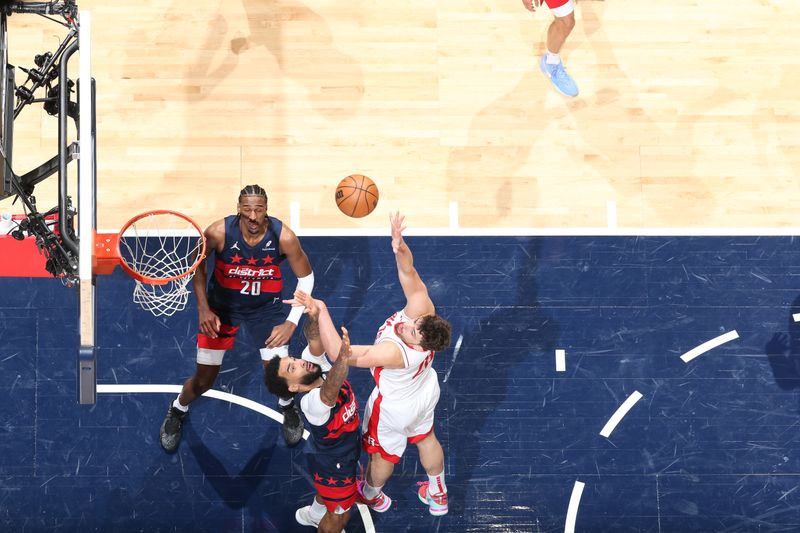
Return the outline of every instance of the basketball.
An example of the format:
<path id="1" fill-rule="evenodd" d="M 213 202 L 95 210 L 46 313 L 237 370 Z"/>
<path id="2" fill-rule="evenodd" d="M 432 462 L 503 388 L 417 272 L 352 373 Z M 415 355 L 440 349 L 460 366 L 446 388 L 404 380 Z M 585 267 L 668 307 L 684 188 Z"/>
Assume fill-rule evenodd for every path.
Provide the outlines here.
<path id="1" fill-rule="evenodd" d="M 361 218 L 367 216 L 374 210 L 377 205 L 379 197 L 379 192 L 377 187 L 373 180 L 366 176 L 358 174 L 353 174 L 341 180 L 336 189 L 335 197 L 337 206 L 343 214 L 355 218 Z"/>

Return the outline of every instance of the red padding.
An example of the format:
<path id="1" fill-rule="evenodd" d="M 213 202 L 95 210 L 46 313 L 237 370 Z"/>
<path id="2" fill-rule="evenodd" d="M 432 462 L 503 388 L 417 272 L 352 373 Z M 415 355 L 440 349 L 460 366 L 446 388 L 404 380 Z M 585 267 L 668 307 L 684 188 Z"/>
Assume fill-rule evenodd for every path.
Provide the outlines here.
<path id="1" fill-rule="evenodd" d="M 10 236 L 0 235 L 0 277 L 52 277 L 52 275 L 45 270 L 45 259 L 36 246 L 34 237 L 27 237 L 22 241 L 18 241 Z"/>
<path id="2" fill-rule="evenodd" d="M 9 235 L 0 234 L 0 277 L 53 277 L 45 269 L 45 256 L 41 254 L 36 246 L 34 237 L 27 237 L 20 242 Z M 12 220 L 18 220 L 23 219 L 25 215 L 13 215 Z"/>

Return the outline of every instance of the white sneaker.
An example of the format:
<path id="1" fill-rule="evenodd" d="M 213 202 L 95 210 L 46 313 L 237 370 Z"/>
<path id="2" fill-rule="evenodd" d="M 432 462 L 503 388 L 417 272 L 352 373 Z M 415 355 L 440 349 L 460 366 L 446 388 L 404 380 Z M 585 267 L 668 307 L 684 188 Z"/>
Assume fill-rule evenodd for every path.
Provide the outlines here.
<path id="1" fill-rule="evenodd" d="M 310 515 L 311 505 L 300 508 L 296 512 L 295 517 L 297 522 L 302 525 L 316 528 L 320 527 L 318 522 L 314 522 Z M 344 529 L 341 533 L 345 533 Z"/>
<path id="2" fill-rule="evenodd" d="M 311 518 L 310 513 L 311 506 L 309 505 L 304 507 L 300 508 L 296 511 L 295 516 L 297 522 L 302 525 L 311 527 L 318 528 L 320 522 L 316 522 Z"/>

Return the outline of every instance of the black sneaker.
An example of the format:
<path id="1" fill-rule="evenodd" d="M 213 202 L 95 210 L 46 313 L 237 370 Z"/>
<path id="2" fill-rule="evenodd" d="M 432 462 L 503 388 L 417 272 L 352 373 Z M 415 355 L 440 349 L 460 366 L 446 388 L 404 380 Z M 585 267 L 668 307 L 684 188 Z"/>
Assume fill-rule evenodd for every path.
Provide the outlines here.
<path id="1" fill-rule="evenodd" d="M 286 406 L 280 406 L 284 417 L 282 428 L 283 435 L 287 444 L 293 446 L 299 443 L 303 436 L 304 425 L 299 408 L 294 401 Z"/>
<path id="2" fill-rule="evenodd" d="M 171 405 L 160 429 L 160 443 L 163 449 L 169 453 L 174 453 L 178 448 L 181 438 L 182 425 L 188 413 L 180 410 Z"/>

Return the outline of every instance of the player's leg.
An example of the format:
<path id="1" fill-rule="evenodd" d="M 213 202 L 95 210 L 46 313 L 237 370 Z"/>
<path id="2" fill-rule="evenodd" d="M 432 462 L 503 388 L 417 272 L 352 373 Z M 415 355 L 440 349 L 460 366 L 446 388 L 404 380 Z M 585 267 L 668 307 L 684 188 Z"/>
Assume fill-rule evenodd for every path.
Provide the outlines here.
<path id="1" fill-rule="evenodd" d="M 288 344 L 270 349 L 264 344 L 275 326 L 281 324 L 285 321 L 285 315 L 280 306 L 269 306 L 256 317 L 249 319 L 246 325 L 253 338 L 260 346 L 259 350 L 262 361 L 262 365 L 264 369 L 273 357 L 286 357 L 288 353 Z M 286 442 L 289 446 L 294 446 L 302 440 L 304 427 L 299 407 L 292 398 L 278 398 L 279 408 L 283 416 L 282 433 Z"/>
<path id="2" fill-rule="evenodd" d="M 366 474 L 366 481 L 369 486 L 374 487 L 378 490 L 383 487 L 392 475 L 395 465 L 396 464 L 383 458 L 380 453 L 370 453 Z"/>
<path id="3" fill-rule="evenodd" d="M 197 334 L 197 343 L 196 370 L 194 375 L 185 381 L 181 392 L 170 406 L 160 429 L 160 442 L 163 449 L 171 453 L 176 451 L 181 440 L 182 426 L 188 413 L 189 405 L 196 399 L 212 387 L 219 373 L 223 358 L 226 351 L 233 347 L 236 334 L 239 329 L 239 325 L 233 323 L 231 317 L 220 315 L 221 322 L 219 335 L 214 339 L 201 333 Z"/>
<path id="4" fill-rule="evenodd" d="M 341 514 L 333 513 L 329 511 L 326 512 L 319 524 L 318 531 L 320 533 L 341 533 L 349 520 L 350 515 L 349 508 L 347 511 L 343 511 Z"/>
<path id="5" fill-rule="evenodd" d="M 540 60 L 540 67 L 542 71 L 552 82 L 558 91 L 567 96 L 576 97 L 579 89 L 576 84 L 566 71 L 560 56 L 560 52 L 567 38 L 575 26 L 574 5 L 572 0 L 546 0 L 555 18 L 548 28 L 547 43 L 547 51 Z"/>
<path id="6" fill-rule="evenodd" d="M 448 513 L 448 503 L 447 488 L 445 483 L 444 460 L 443 449 L 433 430 L 435 410 L 440 394 L 438 382 L 420 390 L 414 400 L 413 407 L 419 416 L 409 428 L 409 442 L 417 445 L 420 461 L 428 476 L 428 481 L 419 483 L 418 495 L 421 501 L 429 506 L 429 512 L 436 517 Z"/>
<path id="7" fill-rule="evenodd" d="M 404 404 L 387 402 L 375 387 L 367 402 L 362 430 L 363 434 L 362 440 L 363 448 L 369 455 L 365 479 L 359 483 L 358 489 L 364 503 L 377 512 L 385 512 L 391 505 L 391 499 L 383 491 L 384 486 L 393 473 L 394 467 L 400 460 L 406 448 L 407 438 L 404 430 L 409 416 L 413 416 Z"/>
<path id="8" fill-rule="evenodd" d="M 221 360 L 219 364 L 203 364 L 197 363 L 195 374 L 185 381 L 181 392 L 173 405 L 184 412 L 188 411 L 188 407 L 195 399 L 211 389 L 219 373 L 221 365 Z"/>
<path id="9" fill-rule="evenodd" d="M 448 505 L 447 488 L 445 483 L 444 466 L 444 457 L 443 448 L 432 430 L 429 435 L 422 440 L 416 443 L 419 453 L 420 461 L 428 476 L 428 481 L 420 484 L 418 495 L 421 501 L 429 506 L 429 511 L 432 515 L 439 516 L 448 513 Z"/>
<path id="10" fill-rule="evenodd" d="M 558 55 L 562 47 L 575 25 L 575 20 L 574 11 L 571 12 L 565 16 L 556 16 L 552 22 L 548 29 L 547 44 L 547 52 L 551 54 Z"/>
<path id="11" fill-rule="evenodd" d="M 341 533 L 349 520 L 350 514 L 350 509 L 344 510 L 339 506 L 336 511 L 329 510 L 326 505 L 324 500 L 317 494 L 312 502 L 312 504 L 301 508 L 296 511 L 295 516 L 296 520 L 299 524 L 317 528 L 318 533 Z"/>

